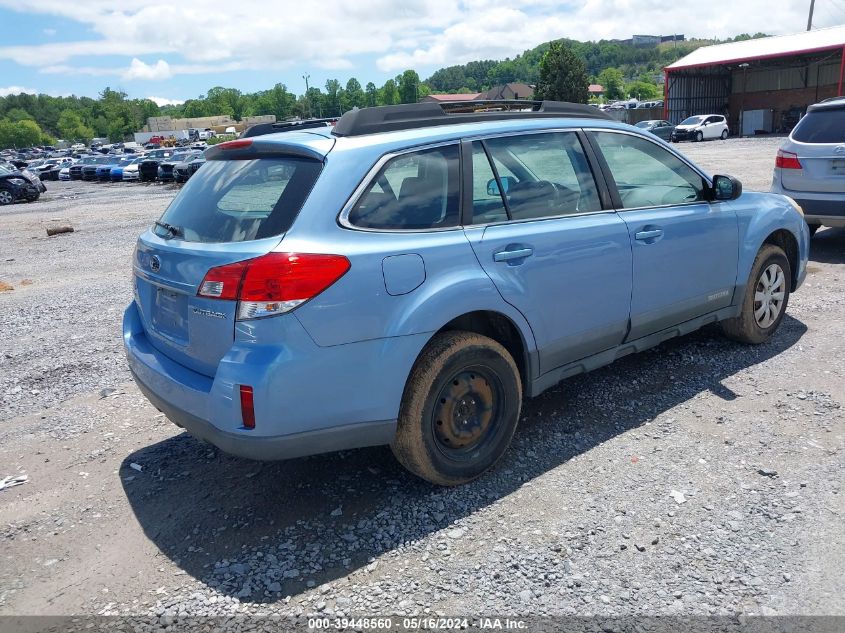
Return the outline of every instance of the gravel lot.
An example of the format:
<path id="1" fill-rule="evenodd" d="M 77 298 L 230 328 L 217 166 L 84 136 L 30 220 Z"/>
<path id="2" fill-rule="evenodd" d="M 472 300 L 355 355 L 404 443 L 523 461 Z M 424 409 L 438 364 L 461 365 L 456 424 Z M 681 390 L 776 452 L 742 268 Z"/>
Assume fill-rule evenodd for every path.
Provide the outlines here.
<path id="1" fill-rule="evenodd" d="M 0 477 L 26 472 L 29 482 L 0 492 L 0 614 L 138 614 L 161 626 L 188 615 L 275 614 L 448 614 L 453 615 L 528 614 L 845 614 L 841 572 L 845 565 L 843 470 L 845 466 L 845 230 L 822 229 L 813 241 L 808 282 L 792 299 L 777 337 L 756 348 L 726 342 L 714 327 L 570 380 L 524 406 L 524 419 L 510 452 L 493 473 L 459 489 L 436 489 L 403 472 L 385 447 L 262 464 L 230 458 L 180 432 L 142 398 L 128 377 L 120 339 L 121 314 L 130 297 L 130 260 L 135 238 L 160 213 L 177 190 L 172 186 L 51 183 L 41 202 L 0 209 L 0 280 L 14 288 L 0 295 Z M 767 190 L 778 139 L 732 140 L 680 146 L 706 170 L 739 176 L 747 189 Z M 77 232 L 46 238 L 45 227 L 67 221 Z"/>

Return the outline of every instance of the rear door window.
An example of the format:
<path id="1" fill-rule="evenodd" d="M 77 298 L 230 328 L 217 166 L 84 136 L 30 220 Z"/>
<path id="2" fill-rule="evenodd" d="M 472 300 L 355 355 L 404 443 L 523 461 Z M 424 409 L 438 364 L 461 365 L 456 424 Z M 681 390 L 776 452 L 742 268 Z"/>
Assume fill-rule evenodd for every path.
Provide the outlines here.
<path id="1" fill-rule="evenodd" d="M 802 118 L 792 133 L 793 140 L 804 143 L 845 143 L 845 107 L 836 109 L 812 111 Z"/>
<path id="2" fill-rule="evenodd" d="M 175 237 L 194 242 L 240 242 L 276 236 L 287 231 L 304 203 L 322 169 L 322 162 L 294 157 L 281 157 L 247 160 L 211 160 L 190 179 L 159 220 L 175 227 L 179 233 Z M 173 233 L 156 224 L 153 232 L 164 238 L 174 237 Z"/>
<path id="3" fill-rule="evenodd" d="M 460 165 L 458 145 L 449 145 L 399 155 L 389 160 L 378 173 L 351 210 L 348 217 L 349 223 L 357 227 L 384 230 L 418 230 L 457 227 L 460 202 Z"/>

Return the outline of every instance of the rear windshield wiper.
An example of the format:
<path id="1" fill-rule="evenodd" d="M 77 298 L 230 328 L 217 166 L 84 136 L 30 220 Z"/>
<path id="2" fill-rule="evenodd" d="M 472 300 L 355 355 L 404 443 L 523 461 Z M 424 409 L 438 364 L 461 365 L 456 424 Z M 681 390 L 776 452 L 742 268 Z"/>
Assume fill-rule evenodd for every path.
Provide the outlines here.
<path id="1" fill-rule="evenodd" d="M 183 236 L 183 231 L 180 227 L 164 222 L 156 220 L 155 225 L 160 227 L 164 229 L 169 233 L 171 237 L 178 237 Z"/>

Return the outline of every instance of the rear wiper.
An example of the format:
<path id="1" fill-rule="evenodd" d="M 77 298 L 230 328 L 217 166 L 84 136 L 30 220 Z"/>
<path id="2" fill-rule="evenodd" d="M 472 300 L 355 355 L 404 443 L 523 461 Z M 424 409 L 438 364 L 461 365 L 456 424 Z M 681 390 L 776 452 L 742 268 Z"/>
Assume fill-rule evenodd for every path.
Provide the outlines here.
<path id="1" fill-rule="evenodd" d="M 180 227 L 164 222 L 156 220 L 155 225 L 160 227 L 164 229 L 173 237 L 178 237 L 183 235 L 183 231 Z"/>

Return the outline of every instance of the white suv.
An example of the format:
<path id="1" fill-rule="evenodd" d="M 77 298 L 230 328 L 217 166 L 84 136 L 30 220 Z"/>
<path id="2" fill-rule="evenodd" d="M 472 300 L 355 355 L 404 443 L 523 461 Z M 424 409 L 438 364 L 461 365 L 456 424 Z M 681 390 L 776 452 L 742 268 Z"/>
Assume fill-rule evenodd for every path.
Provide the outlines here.
<path id="1" fill-rule="evenodd" d="M 707 139 L 727 139 L 729 134 L 727 121 L 723 115 L 697 115 L 689 117 L 676 126 L 671 138 L 673 142 L 685 140 L 701 141 Z"/>

